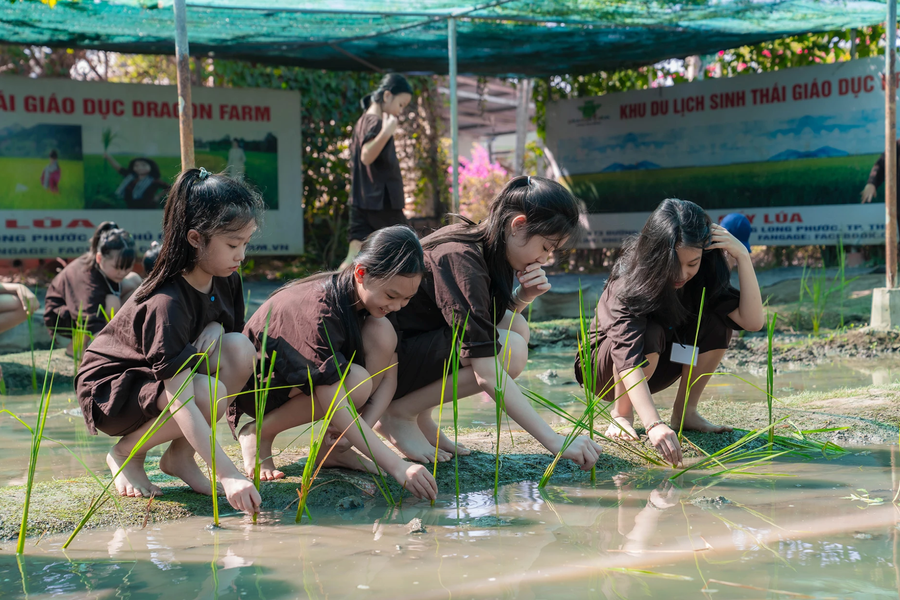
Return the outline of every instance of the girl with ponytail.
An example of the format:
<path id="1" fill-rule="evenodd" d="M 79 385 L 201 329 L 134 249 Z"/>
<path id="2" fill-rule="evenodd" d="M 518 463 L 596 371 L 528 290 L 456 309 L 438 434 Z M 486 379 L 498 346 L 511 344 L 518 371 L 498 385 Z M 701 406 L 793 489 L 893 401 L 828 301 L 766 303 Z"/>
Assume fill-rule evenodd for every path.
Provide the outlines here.
<path id="1" fill-rule="evenodd" d="M 150 482 L 142 464 L 146 451 L 161 444 L 171 442 L 158 464 L 163 472 L 180 478 L 198 493 L 214 494 L 207 477 L 194 460 L 195 452 L 211 465 L 210 429 L 223 414 L 228 401 L 222 401 L 217 414 L 211 414 L 212 403 L 242 389 L 253 371 L 255 348 L 241 333 L 244 325 L 244 302 L 238 270 L 251 237 L 260 223 L 264 205 L 260 195 L 234 179 L 193 168 L 178 176 L 166 202 L 163 221 L 163 241 L 156 265 L 136 293 L 88 348 L 76 378 L 77 395 L 90 433 L 98 431 L 121 438 L 106 457 L 108 465 L 114 476 L 161 412 L 168 407 L 172 418 L 142 445 L 138 453 L 115 478 L 116 488 L 121 495 L 144 497 L 161 494 L 161 490 Z M 249 514 L 258 511 L 260 496 L 216 443 L 217 476 L 232 506 Z M 209 372 L 202 366 L 192 378 L 191 371 L 204 353 L 209 357 Z M 218 398 L 209 397 L 214 389 Z"/>
<path id="2" fill-rule="evenodd" d="M 436 442 L 439 446 L 438 460 L 449 460 L 453 453 L 468 454 L 439 432 L 431 413 L 442 397 L 444 363 L 450 355 L 452 325 L 467 323 L 461 335 L 461 368 L 458 375 L 458 393 L 461 398 L 484 392 L 495 399 L 498 380 L 505 391 L 503 399 L 508 415 L 553 453 L 561 451 L 566 437 L 558 434 L 537 414 L 514 380 L 527 364 L 529 328 L 521 313 L 533 300 L 551 288 L 542 267 L 552 253 L 576 241 L 580 232 L 581 209 L 576 198 L 558 183 L 543 178 L 522 176 L 510 180 L 492 201 L 488 217 L 480 224 L 469 223 L 445 227 L 422 239 L 427 273 L 412 301 L 396 315 L 401 341 L 399 348 L 398 388 L 394 400 L 380 420 L 378 430 L 411 460 L 427 462 L 434 459 Z M 588 471 L 598 458 L 600 447 L 586 436 L 579 436 L 562 455 Z M 443 395 L 450 398 L 451 388 Z"/>
<path id="3" fill-rule="evenodd" d="M 425 467 L 406 463 L 384 445 L 371 429 L 393 398 L 397 380 L 397 334 L 386 316 L 402 308 L 418 290 L 425 269 L 422 248 L 414 231 L 399 225 L 379 230 L 369 237 L 349 267 L 337 272 L 325 273 L 292 282 L 275 292 L 252 316 L 243 332 L 275 363 L 271 387 L 278 388 L 269 392 L 260 442 L 261 480 L 284 478 L 284 473 L 275 469 L 271 450 L 276 434 L 307 423 L 325 414 L 336 393 L 342 399 L 344 392 L 338 390 L 342 373 L 347 372 L 344 387 L 362 417 L 356 426 L 348 410 L 337 410 L 332 425 L 336 433 L 344 432 L 344 441 L 330 452 L 323 465 L 377 471 L 370 458 L 416 496 L 433 500 L 437 492 L 436 482 Z M 246 472 L 249 476 L 255 467 L 256 447 L 256 423 L 245 424 L 238 437 L 242 448 Z M 229 411 L 229 422 L 235 431 L 242 413 L 257 417 L 251 384 Z M 361 456 L 347 446 L 352 445 L 365 456 Z M 264 335 L 268 343 L 262 349 Z"/>
<path id="4" fill-rule="evenodd" d="M 349 251 L 340 268 L 344 269 L 350 265 L 367 236 L 379 229 L 397 224 L 408 224 L 403 211 L 405 201 L 402 177 L 393 138 L 398 125 L 398 119 L 412 99 L 413 91 L 408 82 L 402 75 L 391 73 L 384 77 L 375 91 L 365 96 L 360 103 L 364 112 L 354 127 L 350 143 L 351 189 L 349 231 Z"/>
<path id="5" fill-rule="evenodd" d="M 48 288 L 45 301 L 44 324 L 51 331 L 70 336 L 79 312 L 86 321 L 86 329 L 95 337 L 107 323 L 106 315 L 116 314 L 141 283 L 141 277 L 132 270 L 135 259 L 135 243 L 129 233 L 110 220 L 99 225 L 92 237 L 88 252 L 68 264 L 52 281 Z M 72 347 L 71 342 L 66 352 L 71 355 Z"/>

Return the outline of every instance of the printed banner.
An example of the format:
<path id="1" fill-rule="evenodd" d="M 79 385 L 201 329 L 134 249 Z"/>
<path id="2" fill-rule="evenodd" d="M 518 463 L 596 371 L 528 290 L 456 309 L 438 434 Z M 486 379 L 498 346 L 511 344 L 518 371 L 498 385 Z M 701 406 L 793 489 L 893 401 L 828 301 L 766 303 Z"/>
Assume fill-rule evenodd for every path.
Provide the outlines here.
<path id="1" fill-rule="evenodd" d="M 96 225 L 110 219 L 134 235 L 140 253 L 161 236 L 163 199 L 180 170 L 180 156 L 177 89 L 171 86 L 95 83 L 0 76 L 0 254 L 0 258 L 73 257 L 85 252 Z M 196 166 L 245 180 L 262 194 L 268 209 L 263 226 L 250 245 L 251 254 L 298 254 L 303 252 L 302 182 L 299 93 L 274 90 L 196 87 L 192 91 Z"/>
<path id="2" fill-rule="evenodd" d="M 547 143 L 572 191 L 588 204 L 590 232 L 581 247 L 617 247 L 625 236 L 638 231 L 649 214 L 663 199 L 673 197 L 694 201 L 718 218 L 730 212 L 744 212 L 752 222 L 751 244 L 769 245 L 838 244 L 876 244 L 884 242 L 885 207 L 883 185 L 871 204 L 859 204 L 872 167 L 884 150 L 884 90 L 880 73 L 884 58 L 875 58 L 697 82 L 675 86 L 554 102 L 547 108 Z"/>

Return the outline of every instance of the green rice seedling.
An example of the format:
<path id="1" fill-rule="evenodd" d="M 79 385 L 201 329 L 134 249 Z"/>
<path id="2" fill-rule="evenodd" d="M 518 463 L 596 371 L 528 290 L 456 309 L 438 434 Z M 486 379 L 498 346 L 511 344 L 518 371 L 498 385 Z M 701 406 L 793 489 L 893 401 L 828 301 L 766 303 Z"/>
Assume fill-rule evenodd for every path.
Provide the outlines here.
<path id="1" fill-rule="evenodd" d="M 113 132 L 111 128 L 104 128 L 101 133 L 102 139 L 103 151 L 105 155 L 108 151 L 112 144 L 118 136 L 117 134 Z M 109 168 L 108 163 L 104 162 L 105 168 Z"/>
<path id="2" fill-rule="evenodd" d="M 196 354 L 186 360 L 179 370 L 180 373 L 189 363 L 193 358 L 199 358 L 186 379 L 181 385 L 164 409 L 154 421 L 149 429 L 138 441 L 118 470 L 104 487 L 100 495 L 94 499 L 83 517 L 62 547 L 66 549 L 100 507 L 112 487 L 116 478 L 133 458 L 138 454 L 150 438 L 171 419 L 174 413 L 170 409 L 192 379 L 201 365 L 204 354 Z M 176 412 L 194 399 L 192 395 Z"/>
<path id="3" fill-rule="evenodd" d="M 83 314 L 81 305 L 78 310 L 71 333 L 74 368 L 75 375 L 78 371 L 88 342 L 93 336 L 87 328 L 87 315 Z"/>
<path id="4" fill-rule="evenodd" d="M 579 329 L 577 335 L 577 349 L 581 370 L 585 404 L 590 407 L 592 401 L 593 393 L 596 388 L 596 370 L 593 365 L 591 340 L 589 335 L 590 323 L 587 317 L 581 285 L 579 281 Z M 590 439 L 594 441 L 594 411 L 590 410 L 589 415 L 588 430 Z M 590 478 L 591 482 L 596 482 L 596 467 L 592 465 Z"/>
<path id="5" fill-rule="evenodd" d="M 688 402 L 689 401 L 691 389 L 693 384 L 699 381 L 699 376 L 696 381 L 692 380 L 692 376 L 694 364 L 699 357 L 699 349 L 698 345 L 699 335 L 705 301 L 705 294 L 706 290 L 704 286 L 701 292 L 701 297 L 697 320 L 693 345 L 693 352 L 695 352 L 690 364 L 681 415 L 681 420 L 679 424 L 678 439 L 680 444 L 682 440 L 684 419 Z"/>
<path id="6" fill-rule="evenodd" d="M 114 318 L 115 314 L 115 310 L 112 306 L 108 311 L 101 305 L 98 309 L 98 313 L 104 317 L 107 324 Z"/>
<path id="7" fill-rule="evenodd" d="M 845 269 L 846 259 L 842 242 L 839 245 L 839 262 L 838 271 L 833 277 L 829 278 L 824 264 L 815 271 L 804 266 L 800 284 L 800 303 L 806 295 L 809 299 L 811 304 L 810 315 L 814 335 L 818 336 L 829 298 L 836 293 L 840 296 L 840 326 L 843 327 L 843 296 L 847 286 L 857 278 L 846 280 Z"/>
<path id="8" fill-rule="evenodd" d="M 468 313 L 460 328 L 459 321 L 455 320 L 452 328 L 451 343 L 453 350 L 451 354 L 453 420 L 454 434 L 454 443 L 458 449 L 459 411 L 459 402 L 458 383 L 461 355 L 461 346 L 462 334 L 466 329 L 469 316 Z M 460 505 L 459 464 L 459 453 L 456 452 L 454 458 L 455 492 L 457 511 L 459 517 Z"/>
<path id="9" fill-rule="evenodd" d="M 16 553 L 20 555 L 24 553 L 25 540 L 27 531 L 28 514 L 30 505 L 31 495 L 33 488 L 35 471 L 39 455 L 46 419 L 49 411 L 50 399 L 52 390 L 53 378 L 51 374 L 50 361 L 48 357 L 48 363 L 41 392 L 36 422 L 33 428 L 27 426 L 31 434 L 31 442 L 24 503 L 23 502 L 22 516 L 16 549 Z M 24 422 L 16 417 L 23 425 Z M 4 412 L 12 413 L 4 409 Z"/>
<path id="10" fill-rule="evenodd" d="M 502 431 L 502 415 L 506 413 L 505 404 L 505 392 L 506 386 L 510 378 L 507 373 L 511 362 L 512 354 L 508 347 L 509 337 L 511 331 L 511 327 L 507 330 L 507 334 L 501 351 L 507 356 L 505 369 L 503 363 L 503 356 L 498 356 L 498 352 L 496 346 L 496 336 L 494 342 L 495 346 L 494 351 L 495 375 L 496 379 L 494 388 L 495 396 L 495 409 L 497 433 L 496 434 L 495 457 L 494 497 L 498 496 L 499 484 L 500 456 L 500 442 Z"/>
<path id="11" fill-rule="evenodd" d="M 32 386 L 34 391 L 38 390 L 37 384 L 34 339 L 34 329 L 33 316 L 34 312 L 30 307 L 26 309 L 27 321 L 27 325 L 29 337 L 31 360 L 31 364 Z M 37 291 L 37 286 L 35 289 L 35 296 Z"/>
<path id="12" fill-rule="evenodd" d="M 221 364 L 221 351 L 223 339 L 223 334 L 221 331 L 218 340 L 217 363 L 215 371 L 216 377 L 207 377 L 207 381 L 210 404 L 210 433 L 209 437 L 210 449 L 210 462 L 207 466 L 208 470 L 208 477 L 210 481 L 213 513 L 214 527 L 219 527 L 218 493 L 217 482 L 217 460 L 216 455 L 217 439 L 217 423 L 219 399 L 218 395 L 219 379 L 218 375 Z M 203 351 L 201 360 L 206 366 L 206 373 L 213 373 L 209 367 L 209 352 L 217 344 L 213 342 Z"/>
<path id="13" fill-rule="evenodd" d="M 2 373 L 0 373 L 0 395 L 7 395 L 8 392 L 6 384 L 4 378 L 2 377 Z"/>
<path id="14" fill-rule="evenodd" d="M 433 471 L 432 475 L 436 480 L 437 476 L 438 457 L 441 431 L 443 407 L 447 382 L 452 363 L 455 350 L 451 343 L 451 351 L 450 355 L 444 362 L 441 391 L 438 410 L 437 433 L 435 443 L 435 454 L 433 462 Z M 431 506 L 434 506 L 435 500 L 431 500 Z"/>
<path id="15" fill-rule="evenodd" d="M 261 461 L 263 460 L 260 456 L 261 436 L 265 412 L 277 355 L 277 351 L 273 351 L 267 374 L 265 366 L 268 332 L 271 316 L 271 308 L 266 319 L 261 346 L 259 375 L 254 378 L 254 392 L 256 444 L 254 475 L 254 485 L 258 491 L 261 490 Z M 254 512 L 253 519 L 254 525 L 257 521 L 257 514 Z M 260 381 L 264 381 L 264 386 L 260 388 Z"/>
<path id="16" fill-rule="evenodd" d="M 773 422 L 774 378 L 773 353 L 773 340 L 778 313 L 773 313 L 770 318 L 767 313 L 767 356 L 766 397 L 768 412 L 768 422 L 771 427 Z M 769 445 L 772 446 L 774 439 L 774 429 L 769 429 Z"/>

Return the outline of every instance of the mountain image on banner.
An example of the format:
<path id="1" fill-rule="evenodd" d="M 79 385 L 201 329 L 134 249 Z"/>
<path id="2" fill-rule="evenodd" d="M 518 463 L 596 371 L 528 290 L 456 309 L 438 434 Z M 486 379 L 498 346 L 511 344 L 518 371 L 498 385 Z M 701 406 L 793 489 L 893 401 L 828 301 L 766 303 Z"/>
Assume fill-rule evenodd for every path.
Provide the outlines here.
<path id="1" fill-rule="evenodd" d="M 614 172 L 644 170 L 659 169 L 662 167 L 655 163 L 647 161 L 642 161 L 635 164 L 628 165 L 620 163 L 613 163 L 602 170 L 603 173 Z"/>
<path id="2" fill-rule="evenodd" d="M 841 157 L 850 155 L 849 153 L 829 146 L 824 146 L 812 151 L 801 151 L 789 149 L 779 153 L 769 158 L 768 161 L 778 161 L 815 158 Z"/>

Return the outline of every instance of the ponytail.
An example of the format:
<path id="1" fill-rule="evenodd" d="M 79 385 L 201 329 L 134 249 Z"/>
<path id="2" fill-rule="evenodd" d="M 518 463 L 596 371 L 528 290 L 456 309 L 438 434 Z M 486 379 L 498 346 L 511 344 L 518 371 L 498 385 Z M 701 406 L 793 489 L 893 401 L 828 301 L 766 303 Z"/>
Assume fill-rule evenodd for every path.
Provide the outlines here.
<path id="1" fill-rule="evenodd" d="M 114 252 L 118 252 L 115 261 L 115 268 L 120 269 L 129 269 L 133 266 L 135 259 L 135 242 L 127 231 L 118 227 L 114 221 L 105 221 L 99 225 L 91 239 L 89 251 L 83 257 L 86 269 L 90 270 L 96 263 L 96 256 L 98 252 L 105 258 L 109 258 Z"/>
<path id="2" fill-rule="evenodd" d="M 367 110 L 373 101 L 380 105 L 383 101 L 384 92 L 389 92 L 394 96 L 404 93 L 414 95 L 414 91 L 408 81 L 404 76 L 397 73 L 391 73 L 384 76 L 375 90 L 365 96 L 360 100 L 360 104 L 363 110 Z"/>

